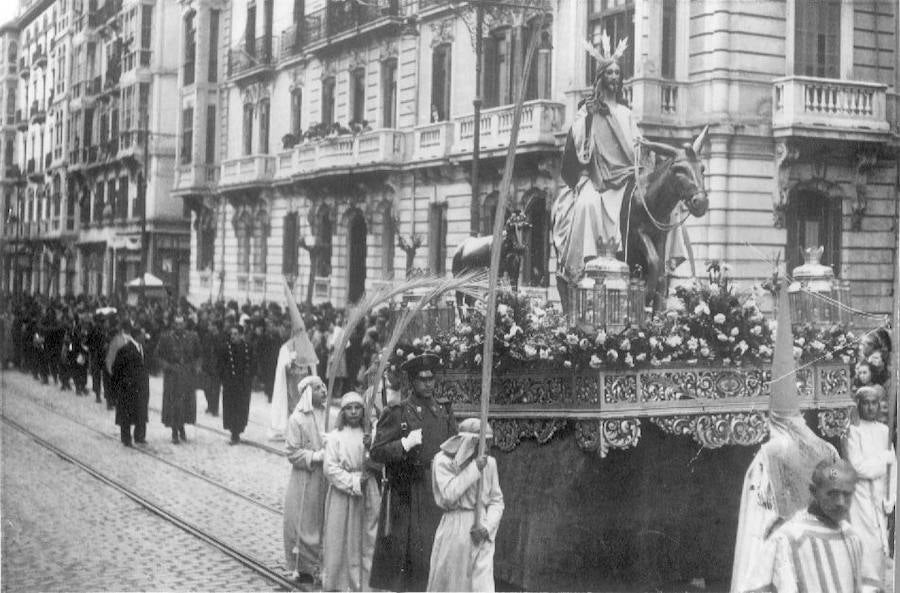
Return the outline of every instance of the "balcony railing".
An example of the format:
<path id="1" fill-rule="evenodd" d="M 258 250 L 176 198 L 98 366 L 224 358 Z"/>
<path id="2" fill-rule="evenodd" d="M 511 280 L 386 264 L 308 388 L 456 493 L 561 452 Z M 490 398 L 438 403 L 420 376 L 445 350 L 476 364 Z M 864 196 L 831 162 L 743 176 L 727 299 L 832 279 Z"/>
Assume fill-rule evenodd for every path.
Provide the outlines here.
<path id="1" fill-rule="evenodd" d="M 43 123 L 46 119 L 46 111 L 37 101 L 33 101 L 31 108 L 31 117 L 32 123 Z"/>
<path id="2" fill-rule="evenodd" d="M 281 35 L 280 47 L 281 47 L 280 57 L 284 59 L 301 54 L 303 49 L 303 36 L 304 28 L 302 24 L 295 23 L 283 31 Z"/>
<path id="3" fill-rule="evenodd" d="M 47 62 L 47 55 L 43 50 L 42 46 L 38 45 L 35 52 L 32 57 L 32 62 L 35 67 L 41 67 L 46 66 Z"/>
<path id="4" fill-rule="evenodd" d="M 349 31 L 356 30 L 385 17 L 398 17 L 401 13 L 399 0 L 379 0 L 375 2 L 359 2 L 355 0 L 349 0 L 345 2 L 329 2 L 326 7 L 313 12 L 306 16 L 305 27 L 307 42 L 311 43 Z"/>
<path id="5" fill-rule="evenodd" d="M 414 142 L 412 158 L 417 161 L 424 161 L 444 158 L 448 156 L 453 140 L 454 122 L 446 121 L 417 127 L 413 133 Z"/>
<path id="6" fill-rule="evenodd" d="M 192 163 L 179 166 L 177 170 L 174 188 L 176 190 L 207 186 L 213 186 L 217 184 L 219 180 L 219 166 L 210 164 L 206 165 L 194 164 Z"/>
<path id="7" fill-rule="evenodd" d="M 102 91 L 102 77 L 98 75 L 89 80 L 85 82 L 85 95 L 86 97 L 100 94 Z"/>
<path id="8" fill-rule="evenodd" d="M 16 126 L 19 131 L 23 131 L 27 130 L 29 124 L 28 123 L 27 111 L 23 110 L 16 110 Z"/>
<path id="9" fill-rule="evenodd" d="M 24 56 L 19 59 L 19 76 L 25 79 L 28 79 L 30 75 L 30 65 L 28 61 Z"/>
<path id="10" fill-rule="evenodd" d="M 239 76 L 246 73 L 273 66 L 275 53 L 275 39 L 270 36 L 264 36 L 255 39 L 249 44 L 245 41 L 229 51 L 229 76 Z"/>
<path id="11" fill-rule="evenodd" d="M 405 156 L 405 134 L 392 128 L 362 133 L 354 136 L 349 135 L 329 138 L 316 142 L 301 144 L 279 154 L 276 159 L 276 177 L 280 179 L 296 175 L 304 175 L 332 169 L 339 170 L 352 167 L 395 166 L 403 164 Z"/>
<path id="12" fill-rule="evenodd" d="M 876 83 L 794 76 L 775 80 L 773 90 L 773 127 L 776 131 L 788 129 L 803 129 L 817 136 L 830 132 L 889 133 L 890 127 L 886 112 L 886 85 Z"/>
<path id="13" fill-rule="evenodd" d="M 565 109 L 563 104 L 545 100 L 535 100 L 524 103 L 519 130 L 518 145 L 549 144 L 556 144 L 556 135 L 564 131 L 565 119 Z M 481 115 L 480 144 L 482 150 L 506 148 L 509 144 L 515 106 L 510 105 L 483 110 Z M 455 119 L 455 140 L 452 153 L 471 153 L 474 135 L 474 116 L 469 115 Z"/>
<path id="14" fill-rule="evenodd" d="M 272 179 L 275 169 L 275 157 L 268 155 L 252 155 L 224 161 L 222 164 L 220 186 L 238 185 L 266 182 Z"/>

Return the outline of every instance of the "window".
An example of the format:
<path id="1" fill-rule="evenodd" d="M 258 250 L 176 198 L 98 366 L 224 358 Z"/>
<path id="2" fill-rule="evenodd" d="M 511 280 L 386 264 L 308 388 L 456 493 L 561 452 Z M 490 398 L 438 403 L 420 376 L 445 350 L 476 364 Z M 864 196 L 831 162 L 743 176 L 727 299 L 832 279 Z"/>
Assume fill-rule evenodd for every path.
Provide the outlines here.
<path id="1" fill-rule="evenodd" d="M 786 214 L 787 234 L 787 261 L 788 269 L 792 269 L 804 262 L 803 253 L 805 249 L 822 246 L 824 250 L 820 263 L 832 267 L 836 277 L 840 275 L 842 215 L 840 199 L 832 198 L 816 190 L 795 189 L 790 198 Z"/>
<path id="2" fill-rule="evenodd" d="M 676 76 L 675 68 L 676 52 L 676 0 L 663 0 L 662 11 L 662 36 L 661 59 L 661 77 L 668 79 L 674 79 Z"/>
<path id="3" fill-rule="evenodd" d="M 334 123 L 334 117 L 335 97 L 334 93 L 335 87 L 335 80 L 333 76 L 322 80 L 322 95 L 321 118 L 321 123 L 328 125 Z"/>
<path id="4" fill-rule="evenodd" d="M 830 78 L 840 78 L 840 21 L 841 3 L 836 1 L 810 0 L 796 0 L 795 29 L 795 59 L 794 74 Z"/>
<path id="5" fill-rule="evenodd" d="M 209 82 L 216 82 L 218 73 L 219 31 L 220 10 L 214 8 L 210 13 L 209 46 L 208 79 Z"/>
<path id="6" fill-rule="evenodd" d="M 270 108 L 270 101 L 267 99 L 263 99 L 259 105 L 259 144 L 258 153 L 263 154 L 269 154 Z"/>
<path id="7" fill-rule="evenodd" d="M 523 260 L 523 270 L 526 286 L 549 286 L 549 273 L 548 269 L 550 237 L 550 224 L 545 197 L 536 194 L 527 203 L 525 214 L 531 226 L 524 229 L 524 242 L 527 248 Z"/>
<path id="8" fill-rule="evenodd" d="M 255 219 L 253 229 L 250 237 L 253 254 L 253 265 L 252 272 L 255 274 L 265 274 L 267 265 L 268 235 L 268 220 L 265 212 L 260 212 Z"/>
<path id="9" fill-rule="evenodd" d="M 238 272 L 244 274 L 250 273 L 250 234 L 251 230 L 247 214 L 243 212 L 234 224 L 238 250 Z"/>
<path id="10" fill-rule="evenodd" d="M 152 21 L 153 5 L 142 4 L 141 31 L 141 57 L 140 62 L 142 66 L 149 66 L 150 61 L 152 30 Z"/>
<path id="11" fill-rule="evenodd" d="M 365 118 L 365 69 L 361 67 L 353 70 L 350 74 L 350 79 L 352 107 L 352 122 L 361 123 Z"/>
<path id="12" fill-rule="evenodd" d="M 134 102 L 134 85 L 123 88 L 122 103 L 121 123 L 122 131 L 128 136 L 130 142 L 130 134 L 126 133 L 133 131 L 134 121 L 133 122 Z"/>
<path id="13" fill-rule="evenodd" d="M 118 189 L 118 193 L 117 197 L 120 210 L 120 215 L 123 219 L 128 216 L 128 208 L 129 202 L 128 197 L 129 191 L 128 176 L 122 176 L 119 178 Z"/>
<path id="14" fill-rule="evenodd" d="M 485 197 L 480 214 L 479 219 L 481 226 L 480 232 L 482 236 L 488 236 L 493 235 L 493 231 L 498 201 L 498 192 L 493 192 Z"/>
<path id="15" fill-rule="evenodd" d="M 551 99 L 552 67 L 552 46 L 551 23 L 545 22 L 543 28 L 538 32 L 540 38 L 532 59 L 529 78 L 525 96 L 526 100 L 545 99 Z M 520 50 L 520 54 L 523 68 L 533 31 L 540 23 L 541 19 L 537 18 L 523 28 L 523 39 Z"/>
<path id="16" fill-rule="evenodd" d="M 288 276 L 296 276 L 298 273 L 298 255 L 299 233 L 299 218 L 297 212 L 291 212 L 284 217 L 283 224 L 283 242 L 282 265 L 282 274 Z"/>
<path id="17" fill-rule="evenodd" d="M 302 88 L 295 88 L 291 90 L 291 127 L 290 132 L 298 136 L 298 138 L 302 130 Z"/>
<path id="18" fill-rule="evenodd" d="M 253 104 L 248 103 L 243 106 L 243 154 L 248 155 L 252 154 L 253 124 Z"/>
<path id="19" fill-rule="evenodd" d="M 252 4 L 247 7 L 246 26 L 244 33 L 244 40 L 245 50 L 248 55 L 252 57 L 256 56 L 255 34 L 256 26 L 256 8 L 255 4 Z"/>
<path id="20" fill-rule="evenodd" d="M 92 221 L 96 223 L 101 222 L 103 218 L 104 202 L 104 185 L 101 181 L 95 184 L 94 203 Z"/>
<path id="21" fill-rule="evenodd" d="M 190 85 L 194 83 L 195 77 L 196 41 L 195 12 L 191 11 L 186 16 L 184 22 L 184 62 L 183 71 L 184 85 Z"/>
<path id="22" fill-rule="evenodd" d="M 622 71 L 622 79 L 626 80 L 632 77 L 634 72 L 634 0 L 590 0 L 589 13 L 588 38 L 589 42 L 599 47 L 601 35 L 604 31 L 609 35 L 612 50 L 624 38 L 628 38 L 628 46 L 619 63 Z M 596 62 L 590 58 L 587 62 L 588 67 L 587 78 L 588 84 L 592 84 L 596 77 Z"/>
<path id="23" fill-rule="evenodd" d="M 210 164 L 215 163 L 216 152 L 215 149 L 216 127 L 216 105 L 207 105 L 207 112 L 206 133 L 205 152 L 205 163 Z"/>
<path id="24" fill-rule="evenodd" d="M 197 245 L 197 271 L 203 271 L 212 270 L 214 266 L 215 234 L 215 215 L 213 211 L 208 209 L 203 209 L 202 213 L 197 215 L 195 222 L 196 237 Z"/>
<path id="25" fill-rule="evenodd" d="M 446 270 L 446 243 L 447 233 L 446 204 L 439 204 L 435 203 L 430 205 L 428 226 L 429 230 L 428 240 L 429 260 L 429 265 L 431 273 L 439 276 L 444 274 Z"/>
<path id="26" fill-rule="evenodd" d="M 382 235 L 381 239 L 382 273 L 383 279 L 390 280 L 394 278 L 394 252 L 396 240 L 396 231 L 392 214 L 392 209 L 390 204 L 386 204 L 382 210 Z"/>
<path id="27" fill-rule="evenodd" d="M 327 207 L 321 207 L 317 213 L 316 228 L 316 243 L 318 249 L 315 268 L 317 277 L 328 277 L 331 275 L 332 241 L 333 227 L 329 211 Z"/>
<path id="28" fill-rule="evenodd" d="M 382 63 L 382 128 L 397 128 L 397 59 L 388 59 Z"/>
<path id="29" fill-rule="evenodd" d="M 188 164 L 192 162 L 193 144 L 193 125 L 194 109 L 190 107 L 183 110 L 182 115 L 182 126 L 181 149 L 180 162 L 183 164 Z"/>
<path id="30" fill-rule="evenodd" d="M 484 39 L 483 69 L 484 85 L 484 106 L 488 108 L 512 103 L 512 66 L 511 62 L 512 28 L 506 27 L 494 31 Z"/>

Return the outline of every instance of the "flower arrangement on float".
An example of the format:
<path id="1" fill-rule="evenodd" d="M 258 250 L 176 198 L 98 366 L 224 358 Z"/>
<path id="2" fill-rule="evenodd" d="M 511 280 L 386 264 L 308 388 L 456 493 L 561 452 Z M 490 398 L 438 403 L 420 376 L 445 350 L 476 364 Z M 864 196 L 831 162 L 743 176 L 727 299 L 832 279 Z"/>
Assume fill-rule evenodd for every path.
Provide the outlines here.
<path id="1" fill-rule="evenodd" d="M 494 366 L 498 372 L 518 370 L 602 369 L 611 371 L 657 367 L 667 365 L 764 365 L 772 361 L 775 320 L 765 316 L 760 309 L 761 288 L 740 296 L 726 283 L 696 283 L 676 288 L 661 312 L 644 311 L 644 319 L 629 320 L 624 330 L 614 333 L 571 325 L 556 304 L 546 304 L 535 298 L 508 292 L 499 295 L 494 343 Z M 392 355 L 392 364 L 400 364 L 410 357 L 426 351 L 439 355 L 446 369 L 475 371 L 481 367 L 484 337 L 484 311 L 476 309 L 454 327 L 417 338 L 410 343 L 399 345 Z M 817 361 L 854 363 L 857 355 L 854 335 L 842 324 L 822 328 L 806 324 L 794 327 L 795 356 L 801 364 Z"/>

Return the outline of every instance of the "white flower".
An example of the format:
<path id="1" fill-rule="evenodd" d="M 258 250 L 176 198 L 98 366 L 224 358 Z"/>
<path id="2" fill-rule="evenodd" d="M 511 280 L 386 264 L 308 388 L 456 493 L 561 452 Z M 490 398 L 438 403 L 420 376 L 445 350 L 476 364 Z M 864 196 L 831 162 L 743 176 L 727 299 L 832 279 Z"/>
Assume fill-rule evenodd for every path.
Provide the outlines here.
<path id="1" fill-rule="evenodd" d="M 474 358 L 474 362 L 477 364 L 480 364 L 482 360 L 482 355 L 480 354 L 476 354 Z"/>
<path id="2" fill-rule="evenodd" d="M 550 352 L 549 350 L 545 348 L 541 348 L 539 354 L 541 359 L 545 360 L 549 360 L 551 356 Z"/>
<path id="3" fill-rule="evenodd" d="M 649 339 L 649 344 L 652 350 L 653 349 L 657 349 L 660 343 L 659 341 L 655 336 L 651 336 Z"/>
<path id="4" fill-rule="evenodd" d="M 718 313 L 712 318 L 715 323 L 720 325 L 725 323 L 726 319 L 725 315 L 722 313 Z"/>
<path id="5" fill-rule="evenodd" d="M 825 348 L 825 344 L 818 340 L 813 340 L 810 345 L 813 349 L 817 351 L 823 351 Z"/>
<path id="6" fill-rule="evenodd" d="M 699 352 L 701 356 L 705 357 L 709 357 L 711 353 L 710 349 L 705 346 L 701 348 Z"/>
<path id="7" fill-rule="evenodd" d="M 422 346 L 422 342 L 421 338 L 415 338 L 412 343 L 412 346 L 416 348 L 420 348 Z"/>
<path id="8" fill-rule="evenodd" d="M 743 340 L 742 340 L 735 346 L 735 350 L 739 350 L 741 354 L 744 354 L 749 349 L 749 345 Z"/>
<path id="9" fill-rule="evenodd" d="M 795 344 L 800 347 L 804 346 L 806 342 L 805 338 L 801 336 L 795 340 Z"/>
<path id="10" fill-rule="evenodd" d="M 762 327 L 759 325 L 755 325 L 751 328 L 750 333 L 755 336 L 760 336 L 762 333 Z"/>
<path id="11" fill-rule="evenodd" d="M 429 348 L 431 347 L 433 343 L 433 339 L 430 335 L 426 335 L 422 340 L 422 343 L 425 348 Z"/>
<path id="12" fill-rule="evenodd" d="M 801 358 L 802 354 L 803 353 L 802 348 L 795 346 L 793 349 L 793 356 L 795 360 Z"/>
<path id="13" fill-rule="evenodd" d="M 695 351 L 698 347 L 699 344 L 697 338 L 693 337 L 690 337 L 687 343 L 688 348 L 692 351 Z"/>
<path id="14" fill-rule="evenodd" d="M 717 338 L 718 340 L 723 342 L 728 341 L 728 336 L 722 333 L 718 333 L 717 336 Z"/>
<path id="15" fill-rule="evenodd" d="M 578 345 L 579 343 L 579 338 L 574 334 L 569 334 L 566 336 L 566 340 L 569 345 Z"/>
<path id="16" fill-rule="evenodd" d="M 458 347 L 458 351 L 462 354 L 467 352 L 469 348 L 467 344 L 463 343 L 461 343 Z"/>
<path id="17" fill-rule="evenodd" d="M 630 353 L 625 356 L 624 361 L 629 367 L 634 367 L 634 359 Z"/>
<path id="18" fill-rule="evenodd" d="M 841 355 L 841 358 L 844 363 L 844 364 L 848 364 L 852 361 L 851 360 L 850 356 L 846 355 Z"/>
<path id="19" fill-rule="evenodd" d="M 592 368 L 599 368 L 603 366 L 603 361 L 595 354 L 591 356 L 591 358 L 589 364 Z"/>
<path id="20" fill-rule="evenodd" d="M 626 338 L 621 341 L 619 348 L 624 351 L 629 351 L 631 347 L 630 340 Z"/>
<path id="21" fill-rule="evenodd" d="M 735 337 L 739 335 L 739 328 L 735 327 L 733 327 L 730 332 L 730 335 Z"/>
<path id="22" fill-rule="evenodd" d="M 599 330 L 595 339 L 595 344 L 599 346 L 603 345 L 606 342 L 607 338 L 607 334 L 604 330 Z"/>
<path id="23" fill-rule="evenodd" d="M 435 353 L 440 353 L 442 352 L 442 348 L 440 345 L 436 345 L 433 350 L 434 350 Z"/>
<path id="24" fill-rule="evenodd" d="M 646 353 L 639 353 L 635 358 L 635 360 L 639 362 L 643 362 L 647 357 Z"/>
<path id="25" fill-rule="evenodd" d="M 568 360 L 565 360 L 563 364 L 565 368 L 570 368 L 572 367 L 572 363 Z"/>
<path id="26" fill-rule="evenodd" d="M 694 314 L 698 316 L 704 315 L 708 315 L 710 312 L 708 305 L 705 301 L 701 301 L 698 305 L 695 306 L 694 310 Z"/>
<path id="27" fill-rule="evenodd" d="M 680 335 L 671 335 L 666 338 L 666 344 L 672 348 L 676 348 L 681 345 L 683 341 Z"/>
<path id="28" fill-rule="evenodd" d="M 415 358 L 415 354 L 411 352 L 406 356 L 407 361 L 408 360 L 411 360 Z"/>
<path id="29" fill-rule="evenodd" d="M 673 321 L 678 318 L 678 311 L 673 310 L 669 309 L 671 310 L 666 311 L 666 318 Z"/>
<path id="30" fill-rule="evenodd" d="M 398 356 L 403 356 L 403 354 L 404 354 L 402 349 L 398 348 L 395 353 Z"/>
<path id="31" fill-rule="evenodd" d="M 510 307 L 504 304 L 498 304 L 497 308 L 497 312 L 501 317 L 505 317 L 510 315 Z"/>
<path id="32" fill-rule="evenodd" d="M 523 348 L 523 352 L 527 358 L 534 358 L 537 354 L 537 349 L 531 345 L 525 344 Z"/>
<path id="33" fill-rule="evenodd" d="M 615 350 L 609 350 L 607 353 L 607 358 L 612 362 L 613 362 L 617 361 L 619 356 L 617 351 Z"/>
<path id="34" fill-rule="evenodd" d="M 586 350 L 590 347 L 590 343 L 586 338 L 582 338 L 579 343 L 579 347 L 584 350 Z"/>

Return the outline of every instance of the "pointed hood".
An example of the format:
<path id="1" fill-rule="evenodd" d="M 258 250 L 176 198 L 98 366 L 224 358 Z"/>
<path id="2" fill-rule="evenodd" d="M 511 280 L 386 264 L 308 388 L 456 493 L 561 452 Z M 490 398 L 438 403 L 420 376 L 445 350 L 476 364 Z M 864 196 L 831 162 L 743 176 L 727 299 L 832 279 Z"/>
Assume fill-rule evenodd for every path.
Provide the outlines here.
<path id="1" fill-rule="evenodd" d="M 779 282 L 776 288 L 777 294 L 776 317 L 777 321 L 772 369 L 772 380 L 770 384 L 770 414 L 786 418 L 800 415 L 798 390 L 796 384 L 792 328 L 788 292 L 783 282 Z"/>
<path id="2" fill-rule="evenodd" d="M 291 322 L 291 331 L 290 348 L 296 355 L 294 363 L 300 367 L 311 366 L 314 370 L 318 363 L 318 359 L 313 346 L 309 338 L 300 312 L 291 290 L 286 281 L 282 280 L 287 304 L 287 308 Z"/>

